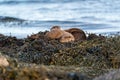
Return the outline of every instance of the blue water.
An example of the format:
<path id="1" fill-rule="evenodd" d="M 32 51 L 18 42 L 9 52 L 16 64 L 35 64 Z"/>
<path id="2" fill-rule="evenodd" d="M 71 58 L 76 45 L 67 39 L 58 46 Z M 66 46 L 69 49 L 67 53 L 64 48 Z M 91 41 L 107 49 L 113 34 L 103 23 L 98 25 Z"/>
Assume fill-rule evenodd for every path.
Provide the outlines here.
<path id="1" fill-rule="evenodd" d="M 0 33 L 2 33 L 6 35 L 12 35 L 21 38 L 25 37 L 33 33 L 38 33 L 36 32 L 42 31 L 49 30 L 51 26 L 56 25 L 60 25 L 63 29 L 67 29 L 73 27 L 80 28 L 89 33 L 105 33 L 116 32 L 120 32 L 120 0 L 0 0 Z M 18 19 L 18 21 L 12 21 L 10 22 L 6 21 L 2 21 L 1 22 L 2 18 L 7 17 L 5 16 L 9 17 L 21 19 L 26 21 L 21 23 Z"/>

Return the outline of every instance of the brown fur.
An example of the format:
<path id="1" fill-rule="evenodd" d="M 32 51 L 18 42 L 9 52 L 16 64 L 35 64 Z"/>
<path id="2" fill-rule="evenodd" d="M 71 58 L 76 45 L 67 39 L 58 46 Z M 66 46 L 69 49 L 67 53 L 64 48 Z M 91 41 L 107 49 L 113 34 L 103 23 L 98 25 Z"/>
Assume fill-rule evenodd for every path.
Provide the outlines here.
<path id="1" fill-rule="evenodd" d="M 45 36 L 50 38 L 53 39 L 59 39 L 61 43 L 62 42 L 67 42 L 74 41 L 75 40 L 73 35 L 70 33 L 63 30 L 61 30 L 59 26 L 53 26 L 50 31 L 51 32 L 47 32 Z"/>
<path id="2" fill-rule="evenodd" d="M 80 29 L 76 28 L 71 28 L 64 31 L 71 33 L 74 37 L 76 41 L 81 40 L 86 40 L 86 36 L 84 31 Z"/>
<path id="3" fill-rule="evenodd" d="M 76 40 L 75 39 L 73 35 L 69 33 L 64 31 L 62 37 L 60 38 L 60 42 L 68 42 Z"/>

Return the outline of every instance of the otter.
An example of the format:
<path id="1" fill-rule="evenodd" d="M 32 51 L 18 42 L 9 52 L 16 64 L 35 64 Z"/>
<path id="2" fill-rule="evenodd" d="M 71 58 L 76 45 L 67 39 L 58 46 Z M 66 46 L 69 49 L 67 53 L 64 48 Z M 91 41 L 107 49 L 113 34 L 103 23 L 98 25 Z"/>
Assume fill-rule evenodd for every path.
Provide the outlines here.
<path id="1" fill-rule="evenodd" d="M 75 40 L 74 36 L 70 33 L 63 31 L 64 32 L 61 38 L 60 37 L 60 42 L 66 42 L 75 41 Z"/>
<path id="2" fill-rule="evenodd" d="M 76 28 L 71 28 L 64 31 L 71 33 L 74 37 L 76 42 L 77 41 L 82 40 L 86 40 L 87 38 L 85 32 L 83 30 Z"/>
<path id="3" fill-rule="evenodd" d="M 60 26 L 53 26 L 50 30 L 50 31 L 45 34 L 45 36 L 50 38 L 53 39 L 59 39 L 59 41 L 63 43 L 66 42 L 70 42 L 75 40 L 73 35 L 72 34 L 61 29 Z"/>

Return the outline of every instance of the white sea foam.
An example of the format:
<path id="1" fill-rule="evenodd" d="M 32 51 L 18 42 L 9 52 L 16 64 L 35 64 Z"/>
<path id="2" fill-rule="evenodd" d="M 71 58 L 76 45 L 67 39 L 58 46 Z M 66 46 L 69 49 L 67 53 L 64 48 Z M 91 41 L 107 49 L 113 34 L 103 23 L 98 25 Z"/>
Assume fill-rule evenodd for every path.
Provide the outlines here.
<path id="1" fill-rule="evenodd" d="M 62 0 L 58 2 L 55 0 L 49 0 L 45 2 L 27 3 L 28 2 L 24 3 L 25 2 L 20 3 L 22 0 L 19 0 L 18 1 L 18 3 L 12 4 L 1 4 L 0 7 L 0 16 L 9 16 L 23 19 L 27 20 L 40 21 L 69 21 L 84 22 L 84 24 L 83 25 L 79 23 L 78 25 L 77 25 L 73 23 L 72 25 L 79 26 L 79 25 L 81 26 L 77 28 L 81 28 L 87 31 L 98 33 L 107 32 L 113 32 L 120 31 L 120 0 L 75 0 Z M 0 25 L 0 33 L 4 33 L 23 34 L 29 34 L 39 32 L 37 31 L 47 30 L 50 28 L 46 27 L 51 25 L 47 23 L 43 25 L 44 24 L 39 23 L 40 27 L 36 26 L 36 24 L 32 26 L 28 27 L 24 26 L 25 27 L 19 27 L 19 25 L 16 27 L 12 28 L 8 26 L 7 27 L 2 25 Z M 71 27 L 71 24 L 61 23 L 58 25 L 63 25 L 63 28 L 66 29 L 65 26 L 67 25 Z M 96 25 L 96 28 L 90 25 L 85 26 L 83 26 L 87 24 L 92 24 Z M 98 27 L 96 24 L 104 24 Z M 0 0 L 0 2 L 4 2 L 4 0 Z M 28 0 L 24 0 L 22 1 L 30 1 Z M 8 28 L 10 29 L 8 30 L 4 30 Z M 54 23 L 55 25 L 59 23 Z M 8 1 L 12 1 L 10 0 L 5 0 Z M 48 2 L 51 1 L 50 3 Z M 44 1 L 46 0 L 42 0 Z M 31 1 L 33 0 L 30 0 Z M 65 2 L 66 1 L 68 2 Z M 45 27 L 42 27 L 43 26 Z"/>
<path id="2" fill-rule="evenodd" d="M 47 28 L 43 27 L 18 27 L 20 26 L 10 27 L 0 26 L 0 33 L 10 36 L 16 36 L 18 38 L 24 38 L 28 36 L 29 35 L 37 33 L 40 31 L 44 31 L 49 29 L 46 27 Z"/>

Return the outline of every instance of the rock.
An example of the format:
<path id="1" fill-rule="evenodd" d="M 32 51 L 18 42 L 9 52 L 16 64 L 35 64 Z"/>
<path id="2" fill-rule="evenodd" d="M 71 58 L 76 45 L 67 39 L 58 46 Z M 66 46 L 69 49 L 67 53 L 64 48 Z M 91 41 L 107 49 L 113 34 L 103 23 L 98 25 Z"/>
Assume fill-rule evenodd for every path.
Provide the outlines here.
<path id="1" fill-rule="evenodd" d="M 67 75 L 68 79 L 73 80 L 92 80 L 92 79 L 85 75 L 78 73 L 68 73 L 68 77 Z"/>
<path id="2" fill-rule="evenodd" d="M 0 66 L 9 66 L 9 63 L 5 57 L 0 55 Z"/>
<path id="3" fill-rule="evenodd" d="M 40 35 L 38 34 L 31 34 L 33 35 L 27 37 L 30 39 L 39 39 L 40 37 Z"/>
<path id="4" fill-rule="evenodd" d="M 105 36 L 93 34 L 89 34 L 88 38 L 86 39 L 88 40 L 99 39 L 103 40 L 101 39 L 105 39 Z"/>
<path id="5" fill-rule="evenodd" d="M 120 80 L 120 69 L 114 71 L 112 71 L 108 73 L 104 74 L 106 75 L 102 75 L 98 77 L 97 77 L 94 79 L 92 80 Z"/>

